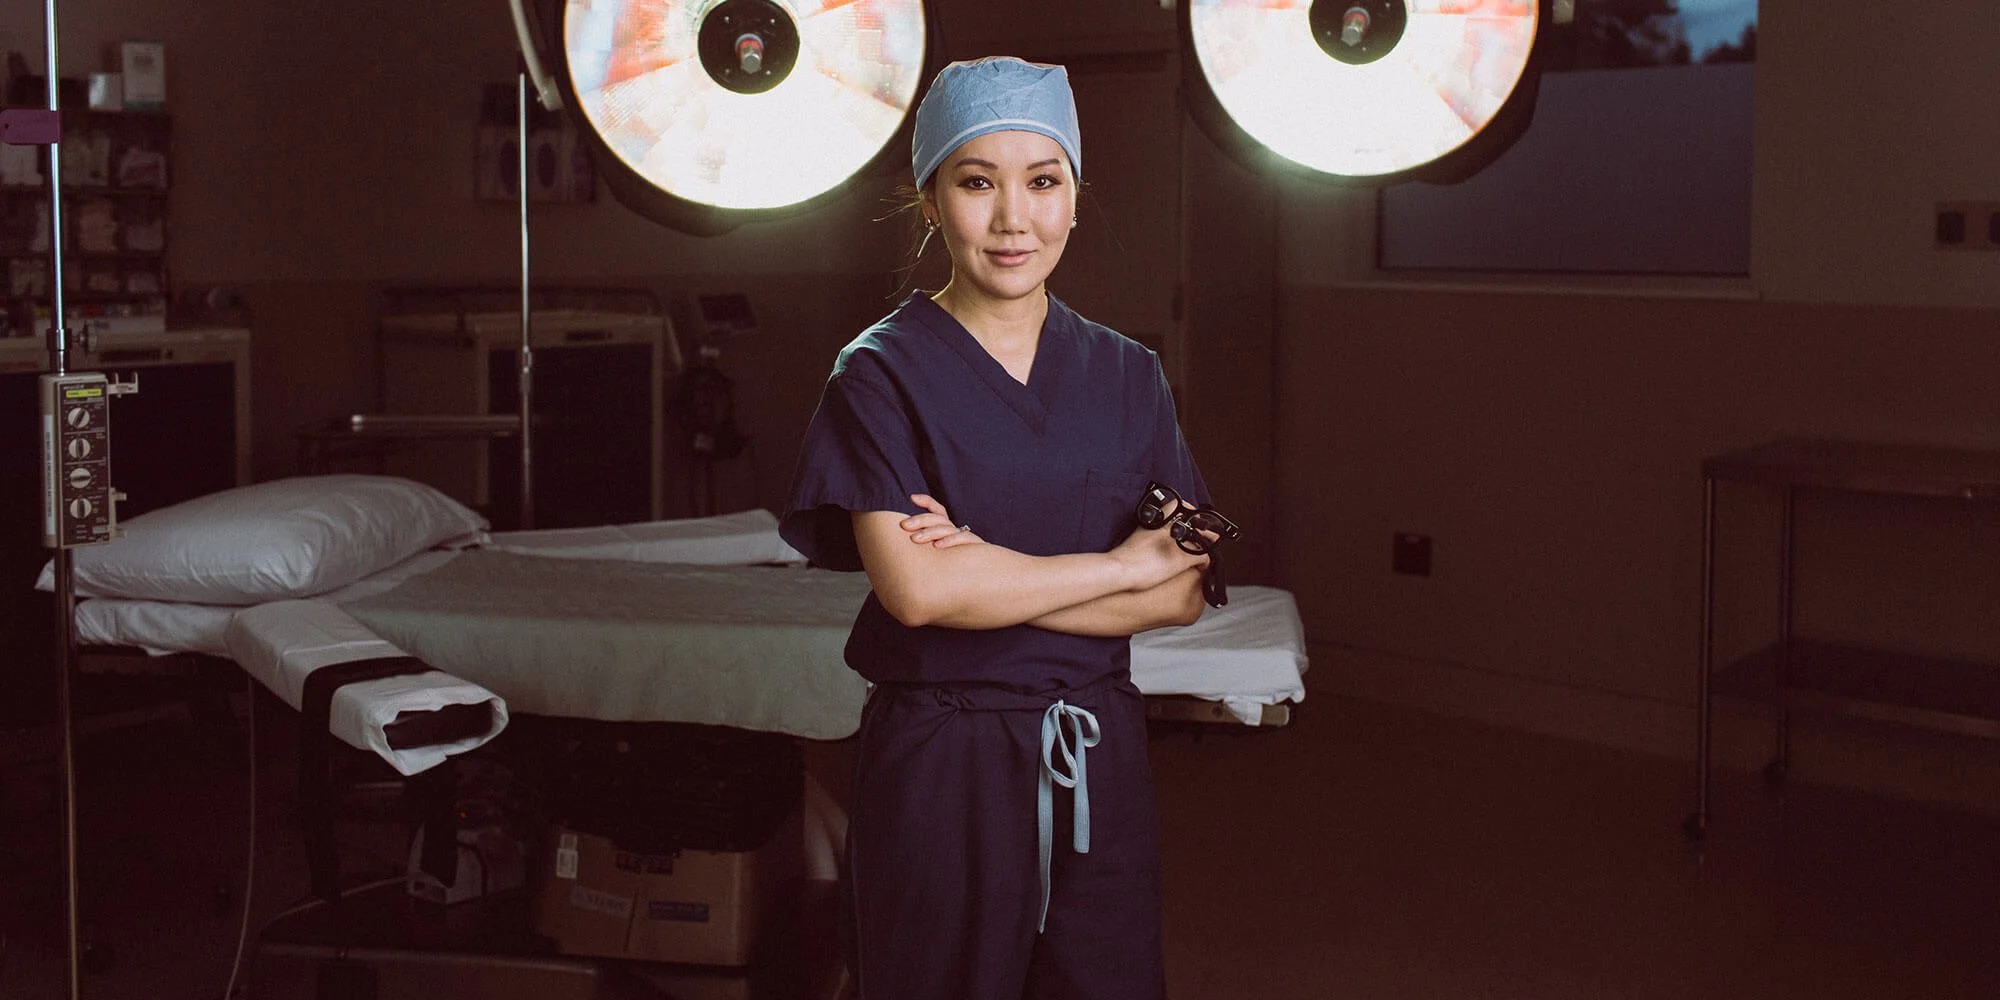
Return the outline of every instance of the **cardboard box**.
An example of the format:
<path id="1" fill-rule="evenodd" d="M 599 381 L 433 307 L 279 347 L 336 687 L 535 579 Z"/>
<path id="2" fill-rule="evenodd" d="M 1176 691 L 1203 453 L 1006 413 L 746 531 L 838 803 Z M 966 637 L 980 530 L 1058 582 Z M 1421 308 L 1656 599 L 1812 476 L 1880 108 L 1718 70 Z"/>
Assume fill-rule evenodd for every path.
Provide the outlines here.
<path id="1" fill-rule="evenodd" d="M 621 850 L 607 838 L 562 827 L 556 828 L 537 897 L 535 931 L 554 940 L 560 953 L 651 961 L 736 966 L 747 965 L 772 921 L 793 904 L 804 881 L 802 814 L 796 809 L 760 849 L 742 852 L 680 851 L 671 855 L 646 855 Z"/>

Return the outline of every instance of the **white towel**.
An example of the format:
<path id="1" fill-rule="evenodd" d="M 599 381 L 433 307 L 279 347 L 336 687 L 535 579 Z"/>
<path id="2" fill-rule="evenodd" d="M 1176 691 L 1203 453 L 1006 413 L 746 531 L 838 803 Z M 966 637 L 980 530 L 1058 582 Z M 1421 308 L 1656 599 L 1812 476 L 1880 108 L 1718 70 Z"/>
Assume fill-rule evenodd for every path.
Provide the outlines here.
<path id="1" fill-rule="evenodd" d="M 489 690 L 438 671 L 349 683 L 336 690 L 330 704 L 329 731 L 350 745 L 374 752 L 405 776 L 432 768 L 449 757 L 484 744 L 504 729 L 508 716 L 504 701 Z M 334 605 L 318 600 L 291 600 L 260 605 L 238 611 L 229 625 L 224 639 L 233 660 L 293 708 L 301 708 L 306 675 L 320 668 L 356 661 L 409 655 L 377 636 Z M 399 749 L 391 748 L 384 729 L 402 713 L 433 711 L 456 705 L 485 705 L 489 710 L 492 722 L 485 734 L 449 743 Z"/>

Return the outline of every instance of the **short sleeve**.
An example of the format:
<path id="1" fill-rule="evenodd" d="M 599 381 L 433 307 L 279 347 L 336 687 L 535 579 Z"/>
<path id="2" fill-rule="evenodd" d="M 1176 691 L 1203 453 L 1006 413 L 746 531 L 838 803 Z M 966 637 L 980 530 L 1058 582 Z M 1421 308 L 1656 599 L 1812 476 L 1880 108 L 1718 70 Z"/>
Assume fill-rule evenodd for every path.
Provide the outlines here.
<path id="1" fill-rule="evenodd" d="M 852 531 L 851 512 L 891 510 L 912 514 L 921 512 L 909 499 L 911 494 L 930 492 L 919 467 L 917 444 L 909 411 L 895 392 L 847 366 L 830 377 L 805 435 L 787 507 L 780 523 L 780 536 L 817 566 L 854 572 L 863 568 Z"/>
<path id="2" fill-rule="evenodd" d="M 1151 474 L 1155 481 L 1168 485 L 1190 502 L 1199 505 L 1211 504 L 1209 492 L 1182 433 L 1171 389 L 1156 358 L 1152 369 L 1156 381 L 1155 416 L 1151 449 L 1152 461 Z"/>

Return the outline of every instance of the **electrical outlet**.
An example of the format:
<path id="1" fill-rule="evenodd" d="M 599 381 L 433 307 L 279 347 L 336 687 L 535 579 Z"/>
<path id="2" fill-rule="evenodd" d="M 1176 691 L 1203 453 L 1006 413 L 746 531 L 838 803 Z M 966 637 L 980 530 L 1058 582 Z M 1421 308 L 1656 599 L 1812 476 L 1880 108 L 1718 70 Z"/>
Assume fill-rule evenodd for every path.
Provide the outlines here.
<path id="1" fill-rule="evenodd" d="M 1406 532 L 1396 532 L 1393 537 L 1392 548 L 1392 571 L 1397 574 L 1427 577 L 1431 574 L 1432 556 L 1432 538 L 1425 534 Z"/>
<path id="2" fill-rule="evenodd" d="M 1960 208 L 1940 206 L 1935 215 L 1934 239 L 1939 248 L 1962 248 L 1967 236 L 1967 213 Z"/>
<path id="3" fill-rule="evenodd" d="M 1953 201 L 1936 203 L 1934 217 L 1934 246 L 1941 250 L 2000 250 L 2000 202 L 1986 201 Z"/>

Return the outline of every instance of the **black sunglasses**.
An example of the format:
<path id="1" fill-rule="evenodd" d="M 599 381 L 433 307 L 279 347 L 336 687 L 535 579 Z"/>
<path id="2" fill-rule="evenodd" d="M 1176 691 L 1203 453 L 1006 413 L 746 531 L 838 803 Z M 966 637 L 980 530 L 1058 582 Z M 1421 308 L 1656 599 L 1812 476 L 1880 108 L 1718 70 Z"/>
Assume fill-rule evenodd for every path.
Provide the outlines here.
<path id="1" fill-rule="evenodd" d="M 1183 551 L 1197 555 L 1208 554 L 1224 541 L 1240 538 L 1240 529 L 1223 514 L 1211 507 L 1188 504 L 1172 488 L 1156 482 L 1151 482 L 1135 508 L 1135 521 L 1147 531 L 1167 526 L 1174 540 Z"/>

